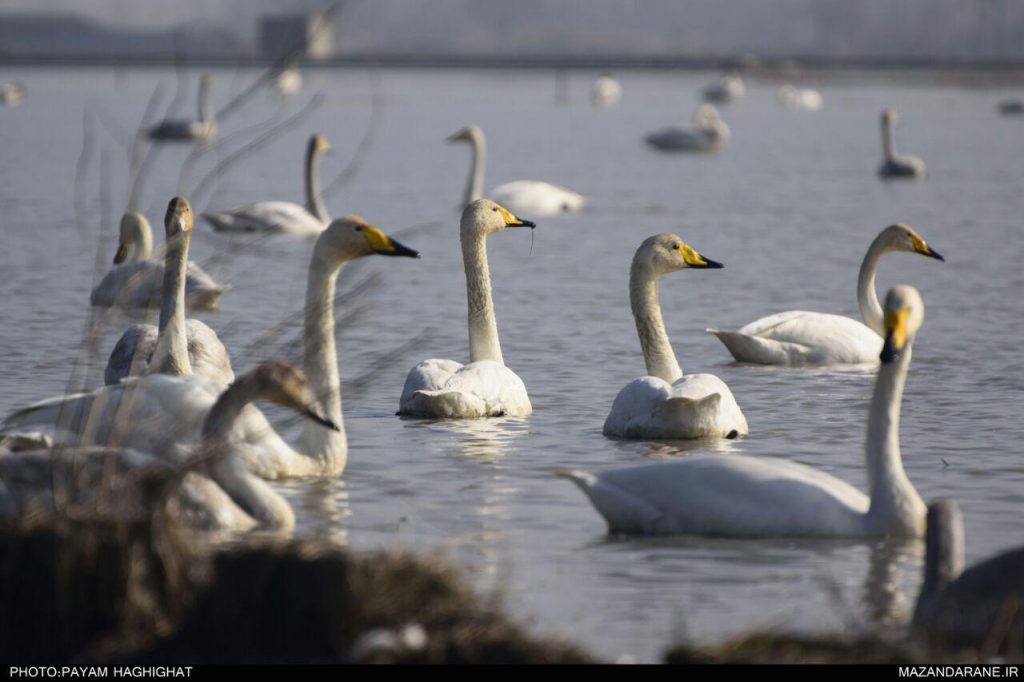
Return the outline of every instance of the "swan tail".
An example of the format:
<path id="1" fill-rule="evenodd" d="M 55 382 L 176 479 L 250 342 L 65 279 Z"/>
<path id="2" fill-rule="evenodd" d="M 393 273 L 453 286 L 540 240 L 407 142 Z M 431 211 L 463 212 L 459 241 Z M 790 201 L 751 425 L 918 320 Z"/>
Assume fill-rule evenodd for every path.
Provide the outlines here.
<path id="1" fill-rule="evenodd" d="M 808 349 L 801 345 L 788 342 L 782 342 L 750 335 L 735 331 L 725 331 L 708 328 L 705 332 L 716 336 L 725 345 L 736 361 L 761 364 L 793 364 L 803 362 L 807 360 Z"/>
<path id="2" fill-rule="evenodd" d="M 415 416 L 438 418 L 469 418 L 490 416 L 486 403 L 478 396 L 462 391 L 440 389 L 442 390 L 421 390 L 415 391 L 402 407 L 401 414 Z"/>
<path id="3" fill-rule="evenodd" d="M 656 531 L 656 525 L 662 514 L 659 510 L 640 498 L 621 488 L 590 473 L 578 470 L 561 469 L 554 472 L 557 476 L 568 479 L 578 486 L 587 496 L 597 511 L 605 518 L 610 531 L 627 532 L 652 533 Z"/>
<path id="4" fill-rule="evenodd" d="M 698 399 L 681 396 L 675 396 L 668 398 L 654 409 L 656 414 L 679 415 L 687 413 L 694 414 L 701 414 L 709 412 L 717 412 L 721 403 L 721 394 L 716 392 Z"/>
<path id="5" fill-rule="evenodd" d="M 80 424 L 91 408 L 93 401 L 91 394 L 82 393 L 48 399 L 19 410 L 8 416 L 0 426 L 0 436 L 5 439 L 24 438 L 36 440 L 50 436 L 33 429 L 56 429 L 67 426 L 75 431 L 75 425 Z"/>

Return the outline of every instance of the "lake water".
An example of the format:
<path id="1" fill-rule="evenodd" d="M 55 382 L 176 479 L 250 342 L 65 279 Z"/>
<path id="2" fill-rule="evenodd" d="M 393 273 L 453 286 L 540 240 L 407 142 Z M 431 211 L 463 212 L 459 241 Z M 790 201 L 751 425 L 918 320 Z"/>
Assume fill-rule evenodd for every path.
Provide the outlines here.
<path id="1" fill-rule="evenodd" d="M 1022 458 L 1024 377 L 1019 335 L 1024 331 L 1023 122 L 997 116 L 994 103 L 1010 91 L 941 80 L 874 75 L 806 80 L 825 95 L 824 111 L 789 112 L 774 100 L 778 81 L 749 81 L 747 96 L 722 111 L 734 138 L 716 157 L 658 155 L 643 146 L 643 133 L 688 119 L 709 73 L 623 73 L 623 104 L 611 110 L 592 110 L 586 97 L 593 73 L 572 74 L 566 82 L 569 103 L 558 102 L 556 79 L 550 73 L 321 70 L 306 73 L 304 94 L 283 104 L 262 92 L 220 125 L 226 144 L 198 159 L 182 185 L 202 210 L 266 199 L 302 200 L 301 156 L 309 133 L 323 131 L 336 149 L 321 165 L 325 185 L 346 166 L 375 117 L 374 131 L 353 179 L 326 200 L 332 214 L 358 213 L 401 239 L 422 252 L 422 260 L 370 258 L 343 270 L 341 292 L 370 276 L 368 285 L 342 303 L 342 311 L 362 310 L 340 331 L 339 350 L 351 458 L 343 480 L 281 483 L 298 512 L 299 532 L 358 548 L 411 548 L 436 552 L 461 565 L 484 593 L 498 593 L 512 613 L 542 632 L 574 639 L 610 659 L 656 660 L 666 645 L 682 636 L 705 642 L 763 626 L 827 632 L 901 623 L 917 596 L 922 543 L 613 538 L 581 492 L 551 472 L 563 466 L 597 471 L 707 451 L 790 457 L 864 486 L 863 441 L 871 370 L 804 370 L 738 366 L 704 327 L 734 328 L 768 313 L 798 308 L 857 315 L 854 287 L 860 260 L 877 231 L 894 221 L 912 224 L 948 263 L 898 253 L 882 260 L 879 287 L 910 282 L 921 290 L 928 312 L 916 344 L 903 407 L 902 440 L 906 470 L 924 498 L 956 498 L 966 514 L 968 560 L 976 560 L 1024 541 L 1024 462 Z M 5 378 L 0 413 L 64 391 L 81 345 L 90 287 L 108 266 L 127 193 L 128 141 L 157 83 L 165 84 L 164 110 L 177 86 L 172 69 L 74 70 L 5 69 L 3 79 L 22 79 L 29 89 L 21 107 L 0 110 L 3 159 L 0 163 L 0 371 Z M 488 240 L 496 306 L 506 362 L 525 380 L 536 412 L 526 419 L 426 423 L 394 417 L 405 374 L 428 356 L 468 360 L 457 208 L 468 170 L 469 149 L 443 140 L 466 123 L 478 123 L 489 135 L 488 187 L 516 179 L 543 179 L 570 187 L 588 197 L 582 214 L 537 220 L 535 235 L 513 229 Z M 726 269 L 675 273 L 662 279 L 661 298 L 668 329 L 684 370 L 716 373 L 729 384 L 751 424 L 749 438 L 719 443 L 618 442 L 602 437 L 601 426 L 617 390 L 645 371 L 626 297 L 629 261 L 644 237 L 674 231 Z M 268 357 L 300 358 L 301 309 L 311 242 L 223 237 L 199 226 L 193 237 L 192 256 L 232 288 L 216 313 L 198 315 L 220 333 L 239 372 Z M 923 182 L 883 183 L 874 175 L 880 156 L 878 114 L 885 105 L 900 109 L 897 148 L 926 159 L 930 176 Z M 326 99 L 307 119 L 195 190 L 201 176 L 272 120 L 292 113 L 316 90 Z M 177 188 L 188 149 L 168 148 L 153 158 L 141 206 L 156 225 Z M 214 97 L 218 108 L 256 72 L 216 70 Z M 96 345 L 102 361 L 128 320 L 114 315 Z M 176 105 L 182 113 L 193 113 L 197 72 L 192 71 Z M 83 154 L 83 112 L 87 111 L 88 143 Z M 100 371 L 93 365 L 86 383 L 98 384 Z"/>

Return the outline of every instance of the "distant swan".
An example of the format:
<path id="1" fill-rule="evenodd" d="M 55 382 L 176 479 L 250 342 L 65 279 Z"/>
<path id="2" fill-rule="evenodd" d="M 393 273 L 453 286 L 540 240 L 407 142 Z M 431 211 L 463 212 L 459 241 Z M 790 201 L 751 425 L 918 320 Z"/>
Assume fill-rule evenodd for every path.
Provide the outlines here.
<path id="1" fill-rule="evenodd" d="M 703 103 L 695 112 L 693 118 L 693 126 L 688 128 L 675 126 L 647 134 L 645 138 L 647 144 L 661 151 L 685 151 L 708 152 L 716 151 L 730 139 L 729 127 L 721 120 L 718 110 L 712 105 Z"/>
<path id="2" fill-rule="evenodd" d="M 636 252 L 631 267 L 629 285 L 631 306 L 648 374 L 627 384 L 616 397 L 603 428 L 604 435 L 628 438 L 676 438 L 733 437 L 749 432 L 747 422 L 728 386 L 719 378 L 710 374 L 683 374 L 669 340 L 662 317 L 658 294 L 658 279 L 664 274 L 690 268 L 722 268 L 721 264 L 706 258 L 673 234 L 659 234 L 646 239 Z"/>
<path id="3" fill-rule="evenodd" d="M 317 236 L 326 226 L 330 219 L 320 193 L 318 168 L 320 157 L 332 147 L 324 134 L 315 134 L 309 139 L 305 160 L 305 184 L 306 206 L 284 201 L 268 201 L 218 212 L 203 212 L 202 216 L 216 231 L 260 233 L 284 233 L 302 236 Z"/>
<path id="4" fill-rule="evenodd" d="M 894 128 L 899 119 L 896 111 L 892 109 L 885 109 L 882 114 L 881 120 L 883 151 L 883 161 L 878 170 L 879 177 L 890 178 L 923 177 L 926 173 L 925 163 L 919 157 L 900 155 L 896 154 L 894 144 Z"/>
<path id="5" fill-rule="evenodd" d="M 596 79 L 591 88 L 591 102 L 593 106 L 602 108 L 616 106 L 622 98 L 622 87 L 619 82 L 607 74 L 603 74 Z"/>
<path id="6" fill-rule="evenodd" d="M 199 120 L 175 119 L 166 119 L 146 131 L 149 139 L 157 141 L 177 141 L 181 142 L 196 141 L 206 142 L 214 137 L 217 127 L 213 116 L 210 95 L 213 79 L 211 75 L 203 75 L 200 80 L 198 105 L 199 109 Z"/>
<path id="7" fill-rule="evenodd" d="M 120 223 L 118 248 L 113 260 L 116 267 L 109 271 L 93 290 L 90 297 L 91 305 L 99 307 L 154 308 L 161 306 L 165 262 L 152 258 L 153 244 L 152 227 L 142 213 L 132 211 L 124 214 Z M 212 310 L 217 308 L 227 287 L 218 283 L 197 264 L 189 260 L 186 275 L 186 302 L 191 309 Z"/>
<path id="8" fill-rule="evenodd" d="M 568 189 L 540 181 L 522 180 L 506 183 L 494 188 L 488 193 L 488 197 L 515 213 L 522 213 L 537 216 L 545 216 L 578 211 L 582 209 L 584 202 L 583 196 Z M 484 196 L 484 179 L 486 164 L 486 144 L 484 134 L 481 128 L 475 125 L 471 125 L 462 129 L 447 139 L 451 142 L 464 141 L 471 144 L 473 151 L 473 160 L 464 198 L 465 206 Z"/>
<path id="9" fill-rule="evenodd" d="M 298 93 L 302 87 L 302 77 L 300 71 L 294 67 L 290 67 L 281 70 L 273 80 L 271 85 L 273 92 L 277 95 L 282 97 L 292 95 Z"/>
<path id="10" fill-rule="evenodd" d="M 207 413 L 223 387 L 191 373 L 184 334 L 184 313 L 176 313 L 161 333 L 147 375 L 93 391 L 44 401 L 15 412 L 4 421 L 0 436 L 35 429 L 49 429 L 57 443 L 116 445 L 152 453 L 166 459 L 181 461 L 195 442 Z M 327 418 L 339 427 L 337 431 L 306 422 L 302 438 L 303 453 L 295 450 L 276 433 L 259 410 L 248 407 L 233 429 L 236 438 L 248 443 L 242 455 L 253 472 L 264 478 L 274 479 L 287 476 L 341 476 L 347 461 L 347 444 L 344 432 L 333 314 L 335 284 L 342 264 L 372 254 L 415 257 L 419 255 L 358 217 L 350 216 L 336 220 L 317 238 L 309 268 L 305 312 L 304 345 L 304 372 L 313 384 Z M 184 227 L 186 201 L 178 196 L 170 203 L 176 222 Z"/>
<path id="11" fill-rule="evenodd" d="M 168 512 L 179 521 L 202 530 L 246 530 L 256 527 L 290 530 L 294 525 L 294 513 L 288 503 L 279 493 L 248 471 L 238 454 L 248 443 L 234 440 L 232 430 L 244 407 L 255 400 L 268 400 L 298 412 L 330 429 L 336 426 L 313 410 L 315 400 L 303 373 L 285 363 L 265 363 L 238 379 L 219 396 L 204 420 L 201 442 L 186 464 L 187 469 L 169 498 Z M 95 446 L 84 448 L 61 448 L 0 455 L 0 516 L 18 517 L 40 508 L 54 512 L 76 508 L 99 508 L 120 517 L 150 513 L 153 490 L 145 484 L 150 473 L 154 484 L 162 479 L 172 482 L 179 474 L 169 462 L 134 450 Z"/>
<path id="12" fill-rule="evenodd" d="M 817 111 L 823 108 L 823 97 L 817 90 L 798 88 L 787 84 L 779 87 L 777 91 L 778 99 L 787 107 L 793 109 L 812 111 Z"/>
<path id="13" fill-rule="evenodd" d="M 702 94 L 705 101 L 720 104 L 728 103 L 743 96 L 745 92 L 745 87 L 742 78 L 737 74 L 726 74 L 715 82 L 707 86 L 702 90 Z"/>
<path id="14" fill-rule="evenodd" d="M 643 534 L 687 534 L 732 537 L 871 537 L 875 536 L 918 537 L 924 533 L 926 507 L 904 472 L 899 445 L 900 404 L 914 336 L 924 320 L 923 302 L 916 290 L 908 286 L 897 286 L 888 293 L 885 306 L 886 339 L 870 405 L 866 444 L 867 481 L 870 497 L 840 479 L 792 460 L 736 455 L 694 455 L 677 461 L 613 470 L 596 475 L 580 471 L 560 472 L 579 486 L 608 523 L 610 531 Z"/>
<path id="15" fill-rule="evenodd" d="M 493 303 L 485 239 L 510 227 L 535 227 L 534 223 L 518 218 L 491 200 L 478 199 L 465 207 L 460 222 L 460 234 L 467 285 L 469 321 L 470 363 L 465 365 L 451 360 L 428 359 L 420 363 L 409 372 L 402 392 L 398 414 L 432 418 L 471 418 L 505 416 L 527 416 L 533 411 L 523 381 L 503 363 Z"/>
<path id="16" fill-rule="evenodd" d="M 25 90 L 24 86 L 19 80 L 11 82 L 0 84 L 0 105 L 14 107 L 19 105 L 23 97 Z"/>
<path id="17" fill-rule="evenodd" d="M 759 319 L 742 327 L 738 331 L 706 330 L 720 339 L 737 361 L 763 364 L 786 365 L 804 365 L 853 364 L 875 362 L 882 347 L 883 323 L 881 307 L 875 289 L 875 279 L 879 260 L 883 254 L 891 252 L 911 252 L 944 261 L 943 257 L 929 246 L 910 226 L 895 223 L 882 230 L 869 247 L 861 265 L 858 278 L 857 297 L 864 324 L 845 316 L 797 310 L 780 313 Z"/>

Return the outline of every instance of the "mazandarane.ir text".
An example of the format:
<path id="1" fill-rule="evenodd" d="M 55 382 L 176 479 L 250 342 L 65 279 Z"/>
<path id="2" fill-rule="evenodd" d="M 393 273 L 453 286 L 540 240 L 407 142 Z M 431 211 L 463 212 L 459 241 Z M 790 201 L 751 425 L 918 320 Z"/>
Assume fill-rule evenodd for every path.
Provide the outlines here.
<path id="1" fill-rule="evenodd" d="M 905 678 L 1019 678 L 1019 666 L 1005 665 L 940 665 L 938 666 L 899 666 L 899 677 Z"/>

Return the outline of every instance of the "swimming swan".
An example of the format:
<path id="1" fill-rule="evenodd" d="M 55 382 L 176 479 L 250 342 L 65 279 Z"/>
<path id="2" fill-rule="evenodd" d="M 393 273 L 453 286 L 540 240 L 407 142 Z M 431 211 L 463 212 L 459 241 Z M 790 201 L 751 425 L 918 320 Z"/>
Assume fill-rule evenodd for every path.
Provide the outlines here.
<path id="1" fill-rule="evenodd" d="M 722 268 L 721 264 L 706 258 L 673 234 L 659 234 L 646 239 L 635 253 L 631 267 L 629 285 L 631 306 L 648 374 L 627 384 L 618 394 L 603 427 L 604 435 L 627 438 L 677 438 L 732 437 L 749 432 L 747 422 L 727 385 L 718 377 L 708 374 L 683 375 L 667 335 L 658 298 L 658 278 L 667 273 L 690 268 Z"/>
<path id="2" fill-rule="evenodd" d="M 870 407 L 865 451 L 869 497 L 842 480 L 791 460 L 737 455 L 694 455 L 678 461 L 614 470 L 596 475 L 580 471 L 559 472 L 579 486 L 615 532 L 650 534 L 690 534 L 731 537 L 869 537 L 876 536 L 921 537 L 925 528 L 925 505 L 904 472 L 899 447 L 899 416 L 904 383 L 911 356 L 912 341 L 924 318 L 923 302 L 915 289 L 906 285 L 894 287 L 886 296 L 885 317 L 886 338 Z"/>
<path id="3" fill-rule="evenodd" d="M 213 79 L 211 75 L 203 75 L 200 80 L 199 87 L 199 120 L 173 119 L 166 119 L 147 130 L 147 135 L 151 140 L 160 141 L 184 142 L 197 141 L 206 142 L 213 138 L 217 130 L 217 126 L 213 116 L 210 100 L 210 95 Z"/>
<path id="4" fill-rule="evenodd" d="M 665 129 L 647 134 L 645 140 L 647 144 L 661 151 L 685 151 L 708 152 L 717 151 L 730 137 L 729 127 L 721 120 L 718 110 L 712 105 L 703 103 L 694 113 L 692 127 L 673 126 Z"/>
<path id="5" fill-rule="evenodd" d="M 622 95 L 622 87 L 617 80 L 613 78 L 608 74 L 603 74 L 594 81 L 591 90 L 591 102 L 593 106 L 601 108 L 611 107 L 617 105 L 621 99 Z"/>
<path id="6" fill-rule="evenodd" d="M 109 271 L 91 293 L 90 300 L 91 305 L 101 307 L 155 308 L 161 306 L 165 265 L 163 261 L 152 258 L 153 246 L 152 227 L 143 214 L 133 211 L 124 214 L 120 223 L 118 248 L 113 260 L 116 267 Z M 216 310 L 227 287 L 219 284 L 198 265 L 189 260 L 186 275 L 186 302 L 191 309 Z"/>
<path id="7" fill-rule="evenodd" d="M 702 91 L 702 95 L 705 101 L 720 104 L 728 103 L 743 96 L 745 92 L 745 87 L 742 78 L 737 74 L 725 74 L 715 82 L 705 87 Z"/>
<path id="8" fill-rule="evenodd" d="M 944 261 L 943 257 L 935 251 L 908 225 L 896 224 L 883 229 L 869 247 L 860 268 L 857 289 L 857 297 L 864 324 L 845 316 L 797 310 L 788 311 L 765 317 L 748 324 L 736 331 L 706 330 L 720 339 L 737 361 L 772 365 L 811 365 L 875 363 L 882 346 L 883 324 L 882 312 L 875 289 L 875 279 L 879 260 L 883 254 L 891 252 L 911 252 Z"/>
<path id="9" fill-rule="evenodd" d="M 534 223 L 518 218 L 494 202 L 486 199 L 479 199 L 468 204 L 461 215 L 460 236 L 467 282 L 470 354 L 470 363 L 465 365 L 451 360 L 429 359 L 420 363 L 409 372 L 400 398 L 399 415 L 433 418 L 471 418 L 505 416 L 527 416 L 533 411 L 523 381 L 503 364 L 493 303 L 485 240 L 489 236 L 510 227 L 535 227 Z"/>
<path id="10" fill-rule="evenodd" d="M 237 380 L 220 395 L 205 418 L 200 446 L 180 473 L 171 463 L 137 451 L 99 446 L 84 448 L 61 448 L 0 455 L 0 501 L 0 515 L 15 518 L 39 509 L 55 512 L 71 508 L 96 507 L 123 517 L 150 513 L 153 489 L 145 485 L 147 473 L 175 484 L 166 510 L 179 521 L 202 530 L 225 529 L 239 531 L 260 527 L 288 530 L 294 526 L 294 514 L 289 504 L 274 489 L 248 471 L 237 452 L 247 443 L 232 441 L 233 426 L 247 404 L 257 400 L 268 400 L 293 410 L 329 428 L 337 427 L 314 411 L 315 398 L 304 374 L 284 362 L 265 363 Z"/>
<path id="11" fill-rule="evenodd" d="M 184 313 L 178 310 L 160 336 L 146 375 L 88 393 L 60 397 L 35 404 L 10 415 L 0 429 L 0 435 L 38 429 L 50 429 L 56 442 L 77 445 L 102 444 L 131 448 L 181 462 L 197 439 L 206 415 L 222 390 L 222 386 L 191 374 L 184 333 Z M 351 216 L 335 220 L 317 239 L 310 264 L 305 309 L 304 372 L 311 380 L 327 419 L 339 427 L 337 431 L 306 422 L 299 453 L 280 438 L 260 412 L 250 405 L 235 424 L 233 439 L 248 444 L 242 455 L 253 473 L 270 480 L 287 476 L 340 476 L 347 462 L 347 446 L 343 424 L 339 376 L 334 338 L 333 299 L 338 272 L 345 262 L 372 254 L 415 257 L 419 254 L 396 242 L 358 217 Z M 175 198 L 168 210 L 178 212 L 184 199 Z"/>
<path id="12" fill-rule="evenodd" d="M 584 202 L 583 196 L 568 189 L 540 181 L 521 180 L 507 183 L 493 188 L 487 196 L 514 213 L 522 213 L 537 216 L 546 216 L 578 211 L 582 209 Z M 468 205 L 472 202 L 483 197 L 484 178 L 486 163 L 486 144 L 484 134 L 481 128 L 475 125 L 469 125 L 448 138 L 449 142 L 465 141 L 471 144 L 473 151 L 473 160 L 465 194 L 464 204 Z"/>
<path id="13" fill-rule="evenodd" d="M 188 259 L 188 247 L 194 222 L 194 216 L 188 203 L 183 199 L 178 212 L 168 210 L 164 221 L 167 235 L 167 248 L 164 254 L 165 263 L 146 261 L 154 267 L 142 271 L 160 276 L 160 290 L 164 292 L 160 311 L 160 330 L 165 329 L 179 314 L 184 317 L 185 294 L 188 290 L 187 266 L 192 266 Z M 190 371 L 224 387 L 234 380 L 230 356 L 215 332 L 197 319 L 185 319 L 184 326 Z M 126 377 L 146 373 L 146 369 L 157 349 L 159 330 L 152 325 L 135 324 L 127 329 L 114 347 L 103 374 L 103 383 L 114 385 Z M 138 214 L 128 213 L 122 221 L 122 239 L 115 261 L 123 257 L 128 248 L 140 244 L 143 251 L 151 248 L 152 240 L 145 218 Z M 125 222 L 135 226 L 127 229 L 128 236 L 142 236 L 140 241 L 126 240 Z M 142 224 L 146 227 L 140 231 L 136 227 Z"/>
<path id="14" fill-rule="evenodd" d="M 202 216 L 215 230 L 228 232 L 283 233 L 304 236 L 315 236 L 324 230 L 330 218 L 320 193 L 318 168 L 320 157 L 332 148 L 324 134 L 314 134 L 308 142 L 305 163 L 305 187 L 306 206 L 284 201 L 268 201 L 218 212 L 203 212 Z"/>
<path id="15" fill-rule="evenodd" d="M 792 85 L 786 84 L 781 86 L 777 90 L 777 96 L 780 102 L 788 108 L 798 110 L 817 111 L 823 109 L 823 98 L 819 91 L 811 89 L 797 88 Z"/>
<path id="16" fill-rule="evenodd" d="M 894 128 L 899 118 L 897 112 L 892 109 L 885 109 L 882 114 L 881 120 L 883 151 L 883 161 L 878 170 L 878 174 L 883 178 L 911 178 L 924 177 L 926 173 L 926 166 L 922 159 L 914 156 L 899 155 L 895 153 L 894 142 Z"/>

